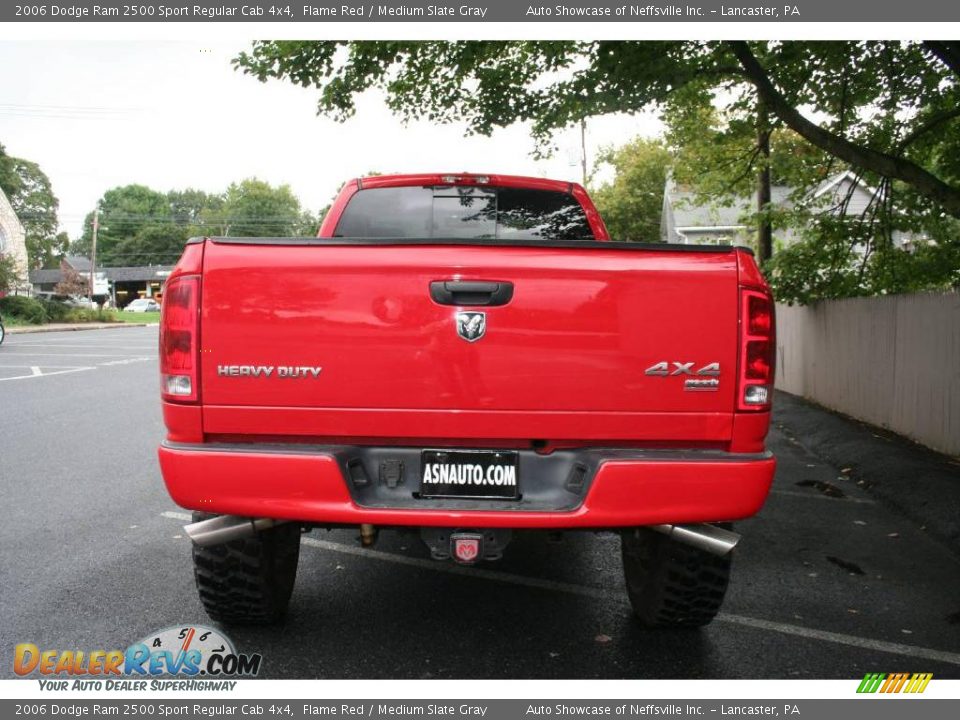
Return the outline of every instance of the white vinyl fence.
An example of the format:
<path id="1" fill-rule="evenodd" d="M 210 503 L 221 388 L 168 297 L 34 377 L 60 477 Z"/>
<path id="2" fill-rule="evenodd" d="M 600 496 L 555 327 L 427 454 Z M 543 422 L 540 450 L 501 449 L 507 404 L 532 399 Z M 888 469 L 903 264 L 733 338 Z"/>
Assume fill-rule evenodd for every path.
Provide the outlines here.
<path id="1" fill-rule="evenodd" d="M 825 301 L 809 307 L 777 305 L 777 388 L 807 398 L 819 404 L 901 434 L 941 452 L 960 457 L 960 293 L 905 295 Z"/>

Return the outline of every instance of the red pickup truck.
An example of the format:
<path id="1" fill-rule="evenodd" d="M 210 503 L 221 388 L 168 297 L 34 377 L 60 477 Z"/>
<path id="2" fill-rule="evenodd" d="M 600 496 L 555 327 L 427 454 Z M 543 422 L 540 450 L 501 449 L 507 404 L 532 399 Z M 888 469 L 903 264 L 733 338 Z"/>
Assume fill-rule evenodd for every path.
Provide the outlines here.
<path id="1" fill-rule="evenodd" d="M 370 177 L 347 182 L 314 238 L 196 238 L 189 241 L 165 288 L 160 335 L 161 395 L 167 435 L 158 452 L 163 476 L 173 500 L 196 513 L 190 526 L 196 581 L 205 609 L 215 621 L 268 624 L 284 617 L 296 575 L 301 532 L 314 528 L 358 527 L 362 544 L 371 545 L 381 528 L 416 528 L 434 558 L 469 563 L 500 558 L 514 530 L 620 532 L 627 591 L 638 619 L 646 625 L 692 626 L 708 623 L 721 606 L 728 579 L 731 550 L 739 538 L 727 523 L 756 514 L 767 496 L 776 462 L 763 443 L 769 426 L 774 368 L 774 310 L 770 292 L 749 251 L 741 248 L 612 242 L 586 191 L 576 184 L 524 177 L 438 174 Z"/>

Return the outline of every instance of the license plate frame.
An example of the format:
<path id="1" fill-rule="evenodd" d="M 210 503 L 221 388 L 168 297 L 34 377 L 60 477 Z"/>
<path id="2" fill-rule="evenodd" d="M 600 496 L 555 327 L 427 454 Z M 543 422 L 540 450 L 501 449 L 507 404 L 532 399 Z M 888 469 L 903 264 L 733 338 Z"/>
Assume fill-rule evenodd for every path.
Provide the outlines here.
<path id="1" fill-rule="evenodd" d="M 521 499 L 520 486 L 519 454 L 515 451 L 479 450 L 441 450 L 422 450 L 421 455 L 419 496 L 424 499 L 455 499 L 515 501 Z"/>

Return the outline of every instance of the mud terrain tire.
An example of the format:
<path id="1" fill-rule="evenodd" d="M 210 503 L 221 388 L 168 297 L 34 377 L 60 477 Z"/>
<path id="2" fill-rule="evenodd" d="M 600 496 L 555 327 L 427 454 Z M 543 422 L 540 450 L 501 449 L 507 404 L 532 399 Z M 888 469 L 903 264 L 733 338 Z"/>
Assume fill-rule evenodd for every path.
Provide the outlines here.
<path id="1" fill-rule="evenodd" d="M 650 627 L 698 627 L 706 625 L 713 620 L 722 605 L 729 579 L 731 554 L 720 557 L 675 541 L 662 534 L 643 528 L 624 530 L 622 534 L 622 556 L 628 596 L 636 616 L 643 625 Z"/>
<path id="2" fill-rule="evenodd" d="M 295 523 L 288 523 L 257 533 L 255 536 L 210 547 L 193 546 L 193 557 L 196 583 L 201 602 L 212 620 L 226 624 L 247 625 L 266 625 L 278 623 L 284 618 L 295 582 L 300 548 L 300 526 Z M 193 518 L 194 522 L 211 518 L 211 514 L 195 512 Z"/>

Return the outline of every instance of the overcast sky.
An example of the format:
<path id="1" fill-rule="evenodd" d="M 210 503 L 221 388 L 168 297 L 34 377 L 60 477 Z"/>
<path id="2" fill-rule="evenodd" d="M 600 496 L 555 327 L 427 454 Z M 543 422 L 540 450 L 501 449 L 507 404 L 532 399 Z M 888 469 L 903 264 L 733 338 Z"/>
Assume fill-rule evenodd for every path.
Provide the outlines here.
<path id="1" fill-rule="evenodd" d="M 316 92 L 279 81 L 262 83 L 233 69 L 229 61 L 250 43 L 235 40 L 218 42 L 0 41 L 0 140 L 8 154 L 36 161 L 49 176 L 60 202 L 60 223 L 75 238 L 85 216 L 108 188 L 136 182 L 162 191 L 191 187 L 213 192 L 223 191 L 230 182 L 254 176 L 275 184 L 288 183 L 308 210 L 323 208 L 346 179 L 372 171 L 389 172 L 440 171 L 497 172 L 579 180 L 579 131 L 572 130 L 557 137 L 561 150 L 549 161 L 535 161 L 530 154 L 534 144 L 526 127 L 516 126 L 495 133 L 492 138 L 464 137 L 464 126 L 419 123 L 404 127 L 384 106 L 381 95 L 369 94 L 361 99 L 356 116 L 343 125 L 315 114 Z M 650 116 L 621 116 L 592 119 L 588 126 L 588 156 L 593 156 L 599 146 L 622 143 L 639 134 L 654 135 L 660 124 Z"/>

